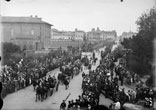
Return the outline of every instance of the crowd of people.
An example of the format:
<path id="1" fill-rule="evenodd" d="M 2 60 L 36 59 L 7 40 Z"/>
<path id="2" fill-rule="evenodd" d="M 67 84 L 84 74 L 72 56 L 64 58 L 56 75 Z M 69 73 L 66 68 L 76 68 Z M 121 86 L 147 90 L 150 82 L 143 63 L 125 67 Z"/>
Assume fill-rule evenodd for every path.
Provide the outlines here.
<path id="1" fill-rule="evenodd" d="M 3 68 L 1 80 L 3 85 L 2 98 L 4 98 L 7 94 L 15 92 L 28 86 L 32 84 L 36 93 L 36 101 L 40 100 L 41 101 L 45 100 L 47 97 L 52 95 L 54 90 L 58 92 L 59 84 L 64 84 L 66 89 L 68 89 L 70 81 L 74 76 L 82 72 L 83 81 L 82 82 L 82 88 L 83 94 L 79 95 L 77 99 L 68 101 L 68 105 L 63 101 L 60 106 L 61 110 L 65 110 L 66 106 L 69 110 L 78 110 L 82 108 L 86 108 L 89 110 L 100 104 L 99 103 L 99 97 L 101 93 L 107 98 L 111 99 L 113 102 L 108 109 L 113 110 L 121 109 L 126 102 L 136 103 L 140 100 L 145 100 L 145 105 L 149 106 L 153 106 L 154 94 L 153 90 L 151 88 L 147 88 L 143 87 L 143 83 L 137 73 L 132 72 L 128 70 L 122 60 L 119 60 L 119 63 L 115 64 L 118 60 L 115 53 L 111 52 L 111 48 L 110 47 L 103 51 L 99 52 L 101 56 L 100 64 L 96 68 L 95 70 L 92 70 L 91 67 L 96 64 L 97 59 L 94 52 L 92 58 L 88 60 L 87 56 L 80 60 L 80 56 L 76 57 L 68 54 L 62 53 L 55 57 L 50 57 L 52 56 L 47 57 L 43 60 L 39 60 L 35 59 L 29 62 L 24 59 L 22 59 L 19 63 L 9 67 L 7 65 Z M 57 78 L 55 76 L 51 76 L 45 77 L 48 72 L 60 66 L 60 73 Z M 135 90 L 128 90 L 128 92 L 125 91 L 125 88 L 120 88 L 125 84 L 129 84 L 127 85 L 135 84 L 136 86 Z M 83 72 L 82 65 L 90 70 L 88 74 Z"/>
<path id="2" fill-rule="evenodd" d="M 140 78 L 137 74 L 128 70 L 122 60 L 121 61 L 120 59 L 118 64 L 114 64 L 117 60 L 115 55 L 109 51 L 106 52 L 101 52 L 101 58 L 100 63 L 95 70 L 90 70 L 89 66 L 91 62 L 86 56 L 84 62 L 84 66 L 88 66 L 89 71 L 89 74 L 85 74 L 83 71 L 82 75 L 83 79 L 82 86 L 83 93 L 74 102 L 73 100 L 69 101 L 67 108 L 70 110 L 78 110 L 82 108 L 87 108 L 87 110 L 89 110 L 93 108 L 99 104 L 99 97 L 101 93 L 107 98 L 111 99 L 113 102 L 109 107 L 110 110 L 117 110 L 124 109 L 123 105 L 128 102 L 129 103 L 137 103 L 139 99 L 141 99 L 145 100 L 145 105 L 152 106 L 153 95 L 153 91 L 149 88 L 144 90 L 142 84 L 143 83 Z M 133 83 L 135 84 L 136 90 L 130 89 L 127 92 L 123 86 L 125 83 L 130 85 Z"/>
<path id="3" fill-rule="evenodd" d="M 69 62 L 64 62 L 63 65 L 60 66 L 60 74 L 59 72 L 57 79 L 54 74 L 53 76 L 49 75 L 47 78 L 45 77 L 38 80 L 36 80 L 33 82 L 34 88 L 35 91 L 36 89 L 36 101 L 38 100 L 42 101 L 48 97 L 48 96 L 52 96 L 52 95 L 54 91 L 58 91 L 60 83 L 61 84 L 65 85 L 65 87 L 66 91 L 69 87 L 70 80 L 73 79 L 74 76 L 79 74 L 81 70 L 81 64 L 79 59 L 75 59 L 77 60 L 72 60 Z"/>
<path id="4" fill-rule="evenodd" d="M 10 66 L 6 66 L 6 64 L 2 69 L 2 74 L 1 79 L 3 88 L 2 93 L 2 98 L 3 98 L 8 94 L 15 92 L 26 87 L 30 85 L 36 80 L 38 80 L 46 76 L 47 73 L 52 70 L 61 66 L 62 64 L 62 62 L 68 62 L 72 60 L 74 60 L 80 57 L 81 56 L 74 56 L 70 54 L 70 55 L 66 52 L 62 52 L 60 53 L 54 57 L 51 55 L 42 56 L 39 58 L 29 60 L 27 59 L 21 59 L 21 61 L 19 63 L 15 64 L 15 63 Z"/>

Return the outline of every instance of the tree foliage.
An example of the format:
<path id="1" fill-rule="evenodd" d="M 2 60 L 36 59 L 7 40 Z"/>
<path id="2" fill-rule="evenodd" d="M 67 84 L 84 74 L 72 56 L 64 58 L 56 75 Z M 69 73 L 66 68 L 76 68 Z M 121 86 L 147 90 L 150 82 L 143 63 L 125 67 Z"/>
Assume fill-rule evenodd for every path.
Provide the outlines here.
<path id="1" fill-rule="evenodd" d="M 126 39 L 124 39 L 123 43 L 122 41 L 122 45 L 126 48 L 131 49 L 133 52 L 133 57 L 129 55 L 128 58 L 129 62 L 131 60 L 136 60 L 131 64 L 129 64 L 129 68 L 130 68 L 134 71 L 141 74 L 148 73 L 152 72 L 151 65 L 153 61 L 153 49 L 154 45 L 153 43 L 155 36 L 156 14 L 156 9 L 153 8 L 148 11 L 142 14 L 136 22 L 136 23 L 138 27 L 138 31 L 137 35 L 133 36 L 132 38 Z M 136 65 L 135 69 L 134 67 L 134 62 Z"/>
<path id="2" fill-rule="evenodd" d="M 22 55 L 21 57 L 21 51 L 19 46 L 11 43 L 2 43 L 2 54 L 3 52 L 2 56 L 3 54 L 2 58 L 3 62 L 1 63 L 4 65 L 11 65 L 11 63 L 12 63 L 14 62 L 12 61 L 17 62 L 21 59 Z"/>

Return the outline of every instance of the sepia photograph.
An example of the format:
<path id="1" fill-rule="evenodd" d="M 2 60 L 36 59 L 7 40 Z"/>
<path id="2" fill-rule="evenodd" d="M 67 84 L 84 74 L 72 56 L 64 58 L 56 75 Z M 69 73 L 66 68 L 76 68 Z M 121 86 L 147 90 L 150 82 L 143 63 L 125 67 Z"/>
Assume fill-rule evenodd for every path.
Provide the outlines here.
<path id="1" fill-rule="evenodd" d="M 0 86 L 3 86 L 0 89 L 1 94 L 0 107 L 1 110 L 156 110 L 156 0 L 0 0 Z"/>

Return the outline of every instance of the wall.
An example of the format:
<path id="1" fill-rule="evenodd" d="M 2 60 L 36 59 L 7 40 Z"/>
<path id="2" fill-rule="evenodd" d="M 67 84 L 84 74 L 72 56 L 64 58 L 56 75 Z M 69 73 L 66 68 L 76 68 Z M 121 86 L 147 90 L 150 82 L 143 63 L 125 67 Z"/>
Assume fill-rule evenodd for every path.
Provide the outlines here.
<path id="1" fill-rule="evenodd" d="M 72 47 L 82 46 L 82 43 L 84 42 L 80 41 L 67 41 L 63 40 L 65 41 L 55 40 L 57 41 L 53 40 L 51 42 L 51 48 L 57 48 L 61 47 L 63 49 L 67 49 L 68 46 L 74 46 Z"/>
<path id="2" fill-rule="evenodd" d="M 3 36 L 3 42 L 12 42 L 17 44 L 21 46 L 21 48 L 23 48 L 25 44 L 27 48 L 30 49 L 30 44 L 33 48 L 33 50 L 36 50 L 36 45 L 37 47 L 37 49 L 42 49 L 43 47 L 46 48 L 50 47 L 50 41 L 51 27 L 50 25 L 43 23 L 42 24 L 38 23 L 4 23 L 2 24 Z M 40 41 L 41 38 L 41 43 Z M 12 31 L 14 32 L 11 32 Z"/>

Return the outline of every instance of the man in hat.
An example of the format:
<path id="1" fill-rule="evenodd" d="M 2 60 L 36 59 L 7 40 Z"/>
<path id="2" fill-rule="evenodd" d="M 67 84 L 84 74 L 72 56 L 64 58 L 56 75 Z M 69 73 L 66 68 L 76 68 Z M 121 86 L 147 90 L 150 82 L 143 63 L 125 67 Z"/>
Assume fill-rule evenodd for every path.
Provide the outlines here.
<path id="1" fill-rule="evenodd" d="M 65 100 L 64 99 L 60 106 L 60 110 L 65 110 L 66 106 Z"/>

